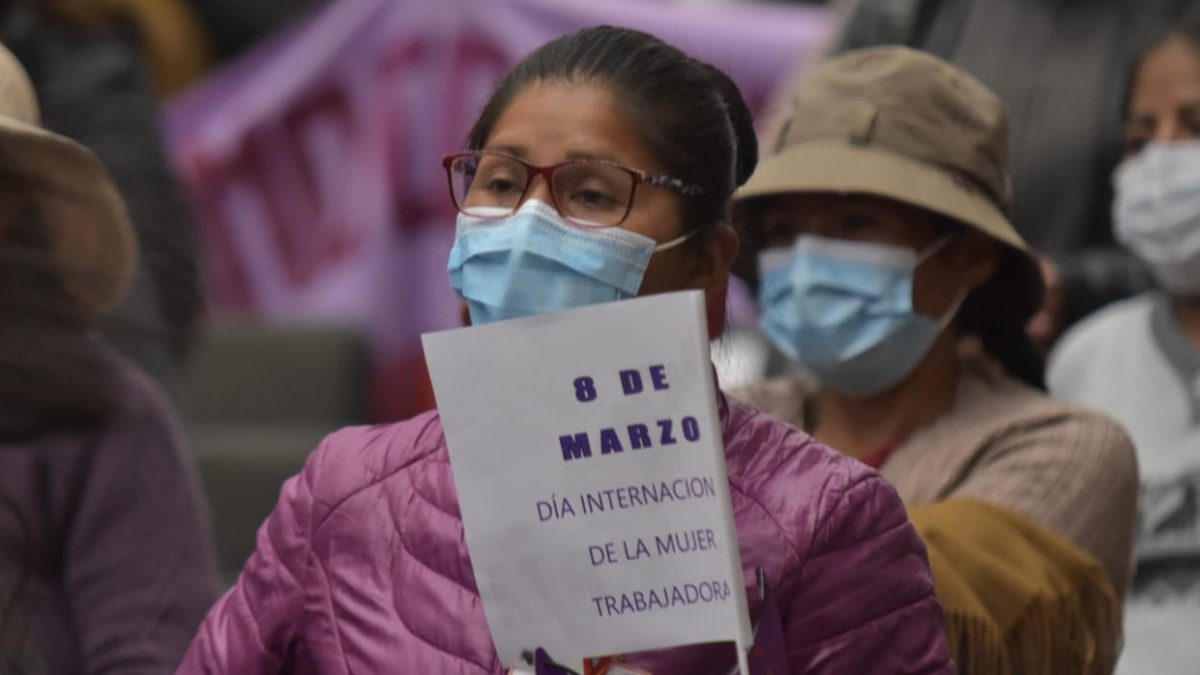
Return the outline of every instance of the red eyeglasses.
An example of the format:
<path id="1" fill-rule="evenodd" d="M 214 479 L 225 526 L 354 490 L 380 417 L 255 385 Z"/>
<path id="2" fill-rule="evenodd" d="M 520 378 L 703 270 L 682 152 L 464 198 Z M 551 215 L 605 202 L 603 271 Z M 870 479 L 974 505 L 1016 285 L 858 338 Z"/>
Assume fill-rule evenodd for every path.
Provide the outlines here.
<path id="1" fill-rule="evenodd" d="M 553 205 L 566 220 L 580 227 L 612 227 L 620 225 L 629 215 L 637 187 L 643 184 L 656 188 L 672 190 L 686 196 L 702 194 L 701 188 L 670 177 L 651 174 L 613 162 L 596 159 L 580 159 L 545 167 L 535 166 L 520 158 L 497 151 L 472 151 L 445 156 L 443 163 L 448 175 L 452 198 L 458 210 L 465 215 L 486 219 L 499 219 L 512 215 L 524 201 L 536 176 L 542 176 L 550 187 Z"/>

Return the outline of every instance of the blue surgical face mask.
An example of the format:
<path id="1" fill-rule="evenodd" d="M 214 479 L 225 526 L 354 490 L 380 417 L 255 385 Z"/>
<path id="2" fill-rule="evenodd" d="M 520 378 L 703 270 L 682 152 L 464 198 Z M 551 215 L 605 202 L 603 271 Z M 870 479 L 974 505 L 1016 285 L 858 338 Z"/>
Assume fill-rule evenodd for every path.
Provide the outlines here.
<path id="1" fill-rule="evenodd" d="M 492 221 L 459 213 L 455 241 L 449 257 L 448 268 L 452 288 L 468 303 L 472 323 L 477 325 L 635 297 L 640 290 L 644 274 L 653 253 L 679 245 L 692 235 L 687 235 L 660 245 L 651 238 L 617 227 L 587 228 L 570 225 L 549 205 L 537 200 L 528 200 L 511 217 Z"/>
<path id="2" fill-rule="evenodd" d="M 858 397 L 880 393 L 900 383 L 915 370 L 963 302 L 965 291 L 941 319 L 916 314 L 912 305 L 913 276 L 916 266 L 942 249 L 951 240 L 949 235 L 918 254 L 907 248 L 875 244 L 838 241 L 807 235 L 799 237 L 794 249 L 766 251 L 760 257 L 762 280 L 759 296 L 762 313 L 760 324 L 773 343 L 787 356 L 805 366 L 825 386 L 844 395 Z"/>

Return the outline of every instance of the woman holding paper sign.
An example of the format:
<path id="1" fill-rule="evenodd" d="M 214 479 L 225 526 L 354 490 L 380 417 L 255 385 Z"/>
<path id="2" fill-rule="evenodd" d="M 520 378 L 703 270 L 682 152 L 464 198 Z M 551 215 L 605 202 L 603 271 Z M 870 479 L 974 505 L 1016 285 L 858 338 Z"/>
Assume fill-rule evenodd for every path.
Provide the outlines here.
<path id="1" fill-rule="evenodd" d="M 736 87 L 723 73 L 644 33 L 602 26 L 565 36 L 533 52 L 502 81 L 469 136 L 468 151 L 446 157 L 452 196 L 461 213 L 449 263 L 452 285 L 468 303 L 475 324 L 684 289 L 705 290 L 711 334 L 722 329 L 725 288 L 739 241 L 729 222 L 731 195 L 753 170 L 758 151 L 749 113 Z M 307 672 L 502 673 L 502 665 L 489 633 L 469 558 L 440 418 L 434 411 L 400 424 L 334 433 L 311 457 L 302 475 L 288 482 L 236 587 L 212 610 L 180 672 L 185 674 Z M 894 490 L 871 470 L 812 441 L 805 433 L 718 395 L 740 551 L 756 617 L 755 569 L 764 569 L 782 609 L 790 673 L 952 673 L 924 548 Z M 733 646 L 716 644 L 627 656 L 627 662 L 655 674 L 724 675 L 736 664 Z"/>
<path id="2" fill-rule="evenodd" d="M 762 326 L 775 345 L 814 376 L 790 376 L 753 386 L 737 395 L 873 467 L 898 488 L 927 543 L 960 668 L 969 673 L 1017 672 L 1096 673 L 1110 671 L 1119 645 L 1120 594 L 1130 580 L 1138 473 L 1130 440 L 1114 422 L 1099 414 L 1053 402 L 1039 391 L 1042 364 L 1023 328 L 1042 305 L 1043 288 L 1038 261 L 1010 223 L 1007 119 L 1000 99 L 966 74 L 935 58 L 902 48 L 879 48 L 853 53 L 828 62 L 796 91 L 793 117 L 783 131 L 778 155 L 764 162 L 739 195 L 752 240 L 760 251 Z M 963 356 L 962 340 L 974 341 L 975 357 Z"/>

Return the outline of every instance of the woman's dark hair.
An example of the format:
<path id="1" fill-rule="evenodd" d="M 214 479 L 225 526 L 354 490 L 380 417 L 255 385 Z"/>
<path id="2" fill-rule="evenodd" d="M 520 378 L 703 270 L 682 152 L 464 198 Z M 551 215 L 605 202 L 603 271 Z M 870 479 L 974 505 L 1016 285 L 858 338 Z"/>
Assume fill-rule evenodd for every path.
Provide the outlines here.
<path id="1" fill-rule="evenodd" d="M 960 336 L 977 336 L 988 354 L 998 361 L 1008 375 L 1032 387 L 1044 390 L 1045 358 L 1025 329 L 1043 305 L 1045 289 L 1037 263 L 1027 254 L 1005 246 L 993 277 L 967 296 L 955 320 L 955 325 Z"/>
<path id="2" fill-rule="evenodd" d="M 64 273 L 52 251 L 50 238 L 31 199 L 12 223 L 0 223 L 0 324 L 0 441 L 16 441 L 53 431 L 73 431 L 101 424 L 115 414 L 118 404 L 113 383 L 113 360 L 91 333 L 95 318 L 72 298 L 63 284 Z"/>
<path id="3" fill-rule="evenodd" d="M 1125 75 L 1121 114 L 1123 118 L 1127 115 L 1138 71 L 1149 54 L 1171 40 L 1184 40 L 1200 54 L 1200 6 L 1193 8 L 1183 16 L 1181 21 L 1173 23 L 1166 31 L 1162 31 L 1137 41 L 1132 60 L 1128 60 L 1129 65 Z"/>
<path id="4" fill-rule="evenodd" d="M 684 226 L 690 231 L 729 220 L 728 205 L 734 191 L 748 179 L 758 161 L 758 146 L 752 116 L 737 87 L 725 73 L 648 34 L 630 29 L 602 26 L 584 29 L 549 42 L 528 55 L 500 82 L 468 136 L 468 149 L 483 149 L 499 117 L 525 86 L 542 81 L 595 84 L 612 89 L 627 115 L 671 176 L 701 187 L 704 193 L 684 199 Z"/>
<path id="5" fill-rule="evenodd" d="M 1200 50 L 1200 7 L 1193 6 L 1192 8 L 1174 28 L 1168 36 L 1185 40 L 1198 50 Z M 1160 45 L 1166 38 L 1158 41 Z"/>
<path id="6" fill-rule="evenodd" d="M 1039 264 L 1028 254 L 1006 245 L 1002 249 L 997 267 L 991 278 L 965 298 L 954 319 L 954 326 L 959 337 L 973 336 L 978 338 L 987 354 L 1001 364 L 1007 375 L 1035 388 L 1044 390 L 1045 358 L 1026 330 L 1031 319 L 1042 309 L 1045 297 L 1045 288 Z M 936 226 L 942 231 L 953 235 L 975 228 L 942 214 L 934 213 Z"/>

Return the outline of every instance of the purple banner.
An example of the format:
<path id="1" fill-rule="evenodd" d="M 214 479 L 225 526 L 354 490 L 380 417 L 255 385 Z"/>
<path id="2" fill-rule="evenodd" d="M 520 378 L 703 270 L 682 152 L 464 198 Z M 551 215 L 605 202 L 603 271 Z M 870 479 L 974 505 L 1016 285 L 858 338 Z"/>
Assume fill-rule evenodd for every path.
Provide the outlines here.
<path id="1" fill-rule="evenodd" d="M 418 335 L 459 323 L 459 304 L 448 285 L 445 266 L 455 220 L 439 158 L 461 147 L 464 135 L 496 81 L 527 52 L 560 34 L 604 22 L 648 31 L 729 72 L 759 113 L 774 87 L 824 36 L 823 10 L 747 2 L 701 7 L 623 0 L 337 0 L 172 102 L 165 123 L 172 154 L 201 222 L 213 302 L 219 311 L 253 314 L 271 320 L 339 319 L 364 326 L 376 346 L 380 370 L 380 417 L 389 419 L 409 415 L 433 404 L 427 391 Z"/>

